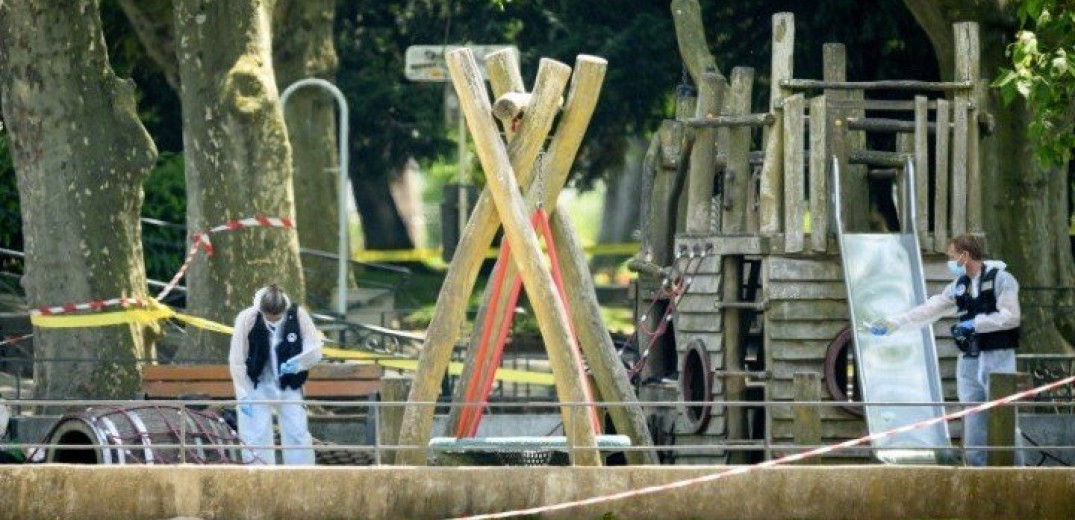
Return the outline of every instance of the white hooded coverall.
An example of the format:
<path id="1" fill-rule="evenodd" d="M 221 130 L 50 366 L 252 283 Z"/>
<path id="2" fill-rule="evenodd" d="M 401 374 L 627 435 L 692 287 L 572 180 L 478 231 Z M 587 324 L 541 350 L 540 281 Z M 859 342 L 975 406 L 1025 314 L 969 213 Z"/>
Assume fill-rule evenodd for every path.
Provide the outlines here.
<path id="1" fill-rule="evenodd" d="M 987 271 L 995 268 L 999 270 L 994 281 L 997 312 L 977 315 L 973 320 L 976 333 L 986 333 L 1017 328 L 1021 321 L 1021 311 L 1018 298 L 1019 285 L 1014 277 L 1006 271 L 1006 263 L 999 261 L 985 261 L 979 275 L 971 278 L 970 289 L 972 297 L 978 297 L 980 278 Z M 1014 347 L 997 350 L 982 351 L 977 358 L 968 358 L 961 353 L 957 362 L 957 394 L 961 403 L 977 403 L 987 401 L 989 376 L 994 372 L 1009 373 L 1016 370 L 1016 359 Z M 929 298 L 925 303 L 891 319 L 900 328 L 908 326 L 921 326 L 934 322 L 943 317 L 956 315 L 958 309 L 955 298 L 957 278 L 940 293 Z M 964 447 L 987 446 L 987 412 L 979 412 L 964 417 Z M 985 466 L 987 452 L 980 450 L 967 450 L 966 464 L 973 466 Z M 1022 453 L 1017 451 L 1017 462 L 1022 459 Z"/>
<path id="2" fill-rule="evenodd" d="M 243 459 L 245 463 L 274 465 L 276 461 L 273 446 L 272 413 L 274 408 L 278 414 L 284 465 L 314 465 L 315 458 L 301 389 L 280 388 L 278 367 L 284 360 L 277 360 L 276 346 L 281 342 L 286 316 L 274 326 L 261 317 L 271 335 L 269 361 L 265 364 L 256 387 L 247 374 L 246 360 L 249 349 L 248 334 L 257 322 L 263 291 L 258 291 L 253 306 L 242 311 L 236 316 L 229 354 L 229 364 L 237 400 L 278 401 L 277 403 L 253 404 L 249 415 L 241 411 L 237 413 L 240 439 L 244 445 L 261 447 L 243 449 Z M 297 314 L 302 341 L 302 353 L 294 357 L 302 371 L 308 370 L 322 358 L 322 339 L 310 316 L 303 308 L 298 307 Z M 287 449 L 294 446 L 304 447 Z"/>

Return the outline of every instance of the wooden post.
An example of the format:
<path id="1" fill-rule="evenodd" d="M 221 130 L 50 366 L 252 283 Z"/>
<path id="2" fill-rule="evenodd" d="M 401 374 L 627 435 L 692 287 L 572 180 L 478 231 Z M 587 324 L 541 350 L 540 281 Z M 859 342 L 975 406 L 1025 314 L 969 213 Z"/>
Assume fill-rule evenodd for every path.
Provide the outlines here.
<path id="1" fill-rule="evenodd" d="M 935 166 L 934 239 L 934 251 L 944 253 L 947 248 L 949 224 L 949 137 L 950 105 L 948 101 L 943 99 L 936 100 Z"/>
<path id="2" fill-rule="evenodd" d="M 783 99 L 791 93 L 780 85 L 781 81 L 793 78 L 794 35 L 795 31 L 794 16 L 790 13 L 778 13 L 772 16 L 772 43 L 770 93 L 770 111 L 776 118 L 773 125 L 763 132 L 765 150 L 759 198 L 759 230 L 762 235 L 775 235 L 781 231 L 784 192 L 783 183 L 784 174 L 783 169 Z"/>
<path id="3" fill-rule="evenodd" d="M 826 96 L 822 95 L 810 99 L 809 117 L 810 153 L 809 165 L 810 169 L 809 182 L 811 221 L 811 249 L 815 252 L 823 253 L 827 251 L 829 215 L 828 170 L 829 165 L 827 111 Z"/>
<path id="4" fill-rule="evenodd" d="M 460 329 L 465 319 L 467 304 L 486 250 L 492 242 L 499 222 L 490 190 L 487 186 L 475 206 L 468 224 L 461 237 L 438 296 L 436 309 L 429 325 L 408 401 L 414 403 L 406 409 L 400 435 L 400 444 L 423 447 L 401 452 L 397 458 L 402 464 L 423 465 L 426 459 L 424 446 L 428 441 L 432 426 L 434 406 Z M 551 127 L 559 101 L 571 70 L 567 66 L 550 60 L 542 60 L 534 90 L 534 109 L 522 118 L 519 130 L 508 151 L 513 161 L 512 165 L 521 185 L 529 186 L 534 176 L 532 167 Z M 547 76 L 549 81 L 539 81 Z"/>
<path id="5" fill-rule="evenodd" d="M 896 148 L 899 164 L 895 166 L 901 173 L 898 178 L 893 179 L 893 185 L 896 189 L 898 203 L 896 205 L 901 228 L 908 228 L 916 222 L 909 222 L 910 214 L 905 214 L 906 203 L 905 199 L 907 196 L 903 188 L 903 182 L 905 182 L 907 173 L 904 169 L 906 163 L 904 159 L 914 153 L 914 135 L 905 133 L 897 133 L 895 137 L 896 139 Z M 913 185 L 910 189 L 916 189 Z"/>
<path id="6" fill-rule="evenodd" d="M 866 215 L 868 188 L 865 176 L 854 175 L 849 159 L 855 141 L 849 133 L 846 122 L 853 111 L 845 107 L 835 108 L 829 107 L 826 118 L 826 126 L 828 137 L 827 151 L 829 155 L 837 155 L 839 167 L 841 192 L 841 220 L 847 231 L 861 231 L 866 221 Z M 829 43 L 823 45 L 823 80 L 827 82 L 846 82 L 846 48 L 843 44 Z M 851 92 L 844 90 L 828 89 L 823 92 L 827 104 L 837 104 L 851 99 Z M 830 161 L 826 157 L 826 165 Z"/>
<path id="7" fill-rule="evenodd" d="M 795 253 L 804 251 L 804 163 L 805 127 L 804 122 L 805 100 L 803 94 L 799 93 L 785 99 L 783 123 L 784 131 L 784 206 L 785 252 Z"/>
<path id="8" fill-rule="evenodd" d="M 914 164 L 915 172 L 915 185 L 911 188 L 915 190 L 916 209 L 916 220 L 915 225 L 921 250 L 929 250 L 933 247 L 930 241 L 932 236 L 928 227 L 929 219 L 929 165 L 928 142 L 928 99 L 924 96 L 915 96 L 915 103 Z"/>
<path id="9" fill-rule="evenodd" d="M 398 445 L 400 436 L 400 429 L 404 413 L 404 405 L 382 405 L 375 410 L 379 414 L 378 421 L 378 442 L 380 446 L 389 446 Z M 411 380 L 399 377 L 390 377 L 381 379 L 379 396 L 382 403 L 406 403 Z M 381 459 L 383 464 L 392 464 L 396 458 L 396 451 L 391 449 L 382 453 Z M 372 425 L 372 414 L 370 414 L 370 425 Z"/>
<path id="10" fill-rule="evenodd" d="M 988 418 L 987 443 L 989 447 L 1016 447 L 1017 408 L 1013 405 L 1009 405 L 996 408 L 988 412 Z M 1033 383 L 1029 373 L 991 373 L 989 377 L 989 401 L 996 400 L 1016 393 L 1031 388 Z M 1014 450 L 992 450 L 987 453 L 988 466 L 1014 466 L 1016 458 Z"/>
<path id="11" fill-rule="evenodd" d="M 646 417 L 601 315 L 601 310 L 587 263 L 582 243 L 565 210 L 562 206 L 552 215 L 551 224 L 557 254 L 561 262 L 562 274 L 565 286 L 571 288 L 567 292 L 571 316 L 584 355 L 590 368 L 598 394 L 602 396 L 602 400 L 622 404 L 608 407 L 608 411 L 617 432 L 630 437 L 634 447 L 653 447 L 652 440 L 646 421 Z M 656 451 L 627 451 L 627 459 L 632 464 L 659 464 Z"/>
<path id="12" fill-rule="evenodd" d="M 794 409 L 794 438 L 795 444 L 803 446 L 813 446 L 820 445 L 822 440 L 820 406 L 806 406 L 796 405 Z M 820 375 L 815 372 L 796 372 L 793 376 L 793 383 L 795 390 L 795 401 L 800 403 L 805 402 L 816 402 L 821 400 L 821 392 Z"/>
<path id="13" fill-rule="evenodd" d="M 446 60 L 464 112 L 499 215 L 514 251 L 512 258 L 521 275 L 545 342 L 556 383 L 557 393 L 562 402 L 586 402 L 586 393 L 583 388 L 584 381 L 579 377 L 581 367 L 576 367 L 569 321 L 564 304 L 557 293 L 551 273 L 546 264 L 535 232 L 530 225 L 530 219 L 506 149 L 492 118 L 489 97 L 471 50 L 464 48 L 446 53 Z M 561 410 L 565 433 L 572 448 L 573 462 L 578 465 L 601 465 L 600 455 L 596 448 L 594 424 L 564 405 Z"/>
<path id="14" fill-rule="evenodd" d="M 493 321 L 490 325 L 491 330 L 499 330 L 503 320 L 508 318 L 513 309 L 506 309 L 508 293 L 490 309 L 490 300 L 493 287 L 490 283 L 485 287 L 482 301 L 474 320 L 474 331 L 469 340 L 464 356 L 463 368 L 459 378 L 462 384 L 456 385 L 453 403 L 462 405 L 450 407 L 447 423 L 447 431 L 455 432 L 466 407 L 471 406 L 466 400 L 467 381 L 485 381 L 487 369 L 496 370 L 496 367 L 488 367 L 486 363 L 489 359 L 478 359 L 478 346 L 482 336 L 481 329 L 485 325 L 487 316 L 492 312 Z M 514 51 L 507 49 L 492 54 L 486 58 L 486 66 L 493 95 L 498 98 L 509 93 L 520 93 L 526 91 Z M 510 142 L 516 137 L 511 118 L 500 118 L 506 140 Z M 543 81 L 539 75 L 537 82 Z M 542 174 L 538 170 L 537 177 Z"/>
<path id="15" fill-rule="evenodd" d="M 750 190 L 751 168 L 749 162 L 751 135 L 750 126 L 718 129 L 718 147 L 727 157 L 724 172 L 721 230 L 725 234 L 742 234 L 747 232 L 748 197 Z M 737 67 L 732 70 L 730 87 L 725 99 L 724 115 L 743 115 L 751 113 L 751 94 L 755 72 L 750 68 Z"/>
<path id="16" fill-rule="evenodd" d="M 634 446 L 652 446 L 652 439 L 646 425 L 644 414 L 603 321 L 581 242 L 565 211 L 558 208 L 559 189 L 566 183 L 600 91 L 607 63 L 602 59 L 589 56 L 580 56 L 567 98 L 569 107 L 560 118 L 557 134 L 549 148 L 543 164 L 546 181 L 543 206 L 553 211 L 551 225 L 566 287 L 571 307 L 572 316 L 583 352 L 588 361 L 599 393 L 607 399 L 630 404 L 610 408 L 610 414 L 617 431 L 630 437 Z M 633 464 L 657 464 L 656 453 L 652 451 L 628 453 L 628 460 Z M 527 205 L 535 204 L 528 193 Z M 535 198 L 541 194 L 533 192 Z"/>
<path id="17" fill-rule="evenodd" d="M 954 103 L 954 132 L 952 148 L 951 219 L 951 232 L 954 237 L 967 232 L 968 186 L 969 134 L 968 130 L 969 122 L 968 118 L 969 100 L 964 96 L 957 96 Z"/>
<path id="18" fill-rule="evenodd" d="M 710 228 L 713 187 L 716 168 L 716 157 L 717 129 L 712 127 L 700 127 L 695 130 L 695 139 L 690 158 L 690 174 L 688 179 L 686 232 L 691 233 L 702 233 L 709 232 Z M 714 70 L 708 70 L 703 73 L 702 81 L 699 86 L 699 94 L 696 114 L 697 118 L 714 118 L 718 116 L 723 100 L 723 93 L 725 89 L 725 79 Z"/>
<path id="19" fill-rule="evenodd" d="M 976 90 L 959 91 L 956 97 L 957 106 L 961 98 L 967 102 L 966 121 L 966 157 L 967 217 L 966 224 L 968 232 L 982 234 L 982 188 L 979 157 L 979 130 L 977 125 L 979 108 L 984 100 L 976 98 Z M 965 81 L 977 87 L 980 79 L 980 57 L 979 28 L 977 22 L 962 22 L 954 24 L 953 28 L 955 35 L 955 81 Z"/>

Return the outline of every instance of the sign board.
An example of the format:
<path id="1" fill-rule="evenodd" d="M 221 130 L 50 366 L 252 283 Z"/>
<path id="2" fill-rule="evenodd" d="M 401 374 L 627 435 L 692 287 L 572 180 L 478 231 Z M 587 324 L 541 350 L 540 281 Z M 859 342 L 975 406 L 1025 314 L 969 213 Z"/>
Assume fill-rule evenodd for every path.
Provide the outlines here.
<path id="1" fill-rule="evenodd" d="M 405 56 L 405 76 L 408 80 L 423 82 L 446 82 L 450 80 L 445 57 L 446 53 L 463 47 L 471 49 L 481 70 L 483 77 L 487 79 L 484 58 L 488 55 L 508 48 L 515 53 L 517 60 L 519 53 L 517 47 L 510 45 L 415 45 L 407 48 Z"/>

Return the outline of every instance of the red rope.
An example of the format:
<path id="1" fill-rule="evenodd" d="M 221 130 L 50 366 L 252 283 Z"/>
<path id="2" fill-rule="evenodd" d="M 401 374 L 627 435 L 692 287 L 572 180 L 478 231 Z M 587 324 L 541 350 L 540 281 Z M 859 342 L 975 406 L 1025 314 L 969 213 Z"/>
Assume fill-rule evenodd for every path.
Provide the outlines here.
<path id="1" fill-rule="evenodd" d="M 547 213 L 543 209 L 539 208 L 536 214 L 536 218 L 541 226 L 541 230 L 546 242 L 551 265 L 551 269 L 559 297 L 564 308 L 570 317 L 570 306 L 567 299 L 560 266 Z M 594 403 L 592 391 L 585 373 L 584 362 L 573 321 L 568 319 L 572 341 L 571 348 L 578 379 L 581 383 L 585 402 Z M 593 425 L 595 432 L 600 433 L 601 429 L 600 421 L 594 408 L 591 404 L 587 408 L 589 417 Z"/>
<path id="2" fill-rule="evenodd" d="M 456 429 L 456 438 L 473 436 L 479 421 L 475 416 L 481 416 L 481 407 L 470 404 L 478 402 L 480 383 L 486 379 L 486 373 L 490 371 L 490 366 L 486 361 L 489 356 L 489 341 L 493 326 L 493 321 L 496 314 L 496 308 L 487 308 L 481 331 L 481 337 L 475 357 L 475 370 L 470 380 L 466 381 L 466 386 L 464 394 L 463 408 Z M 496 272 L 494 273 L 492 291 L 489 301 L 494 303 L 499 300 L 510 257 L 510 244 L 506 240 L 498 255 Z M 483 407 L 485 399 L 481 399 Z M 474 422 L 473 433 L 471 426 Z"/>

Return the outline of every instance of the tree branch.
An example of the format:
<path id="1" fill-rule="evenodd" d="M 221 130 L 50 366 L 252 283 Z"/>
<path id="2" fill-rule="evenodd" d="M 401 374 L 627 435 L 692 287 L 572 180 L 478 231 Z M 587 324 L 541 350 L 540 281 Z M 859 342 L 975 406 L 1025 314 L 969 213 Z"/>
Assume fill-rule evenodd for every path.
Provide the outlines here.
<path id="1" fill-rule="evenodd" d="M 160 68 L 166 80 L 175 92 L 179 92 L 180 83 L 178 69 L 178 61 L 175 50 L 175 33 L 171 0 L 118 0 L 119 5 L 129 20 L 148 54 Z"/>

